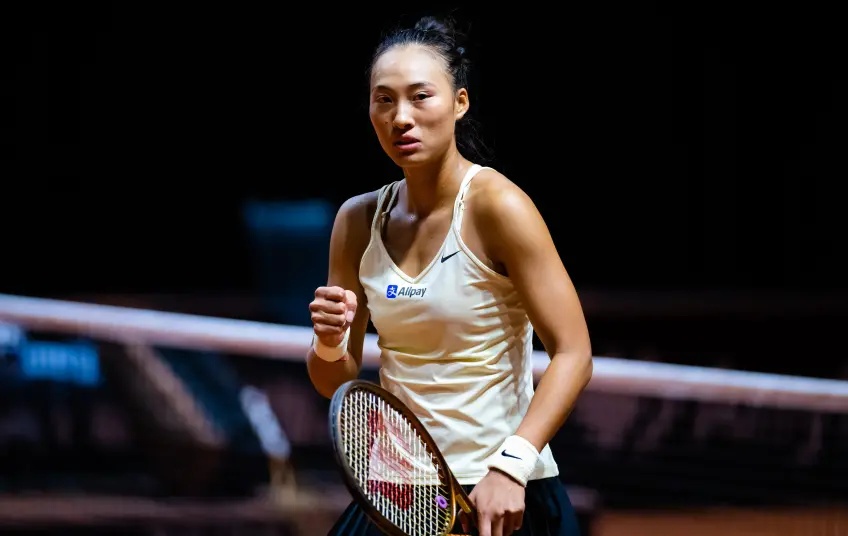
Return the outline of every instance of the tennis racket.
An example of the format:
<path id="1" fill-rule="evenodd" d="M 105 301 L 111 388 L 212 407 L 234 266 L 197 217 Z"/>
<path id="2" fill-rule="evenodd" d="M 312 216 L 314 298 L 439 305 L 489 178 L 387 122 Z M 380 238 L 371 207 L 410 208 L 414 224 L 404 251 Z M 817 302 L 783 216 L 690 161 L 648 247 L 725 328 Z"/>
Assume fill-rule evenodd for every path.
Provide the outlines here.
<path id="1" fill-rule="evenodd" d="M 380 530 L 391 536 L 462 536 L 449 534 L 458 514 L 457 507 L 476 518 L 470 499 L 449 468 L 434 441 L 417 417 L 396 397 L 375 383 L 354 379 L 342 385 L 332 397 L 329 416 L 330 432 L 343 480 L 357 503 Z"/>

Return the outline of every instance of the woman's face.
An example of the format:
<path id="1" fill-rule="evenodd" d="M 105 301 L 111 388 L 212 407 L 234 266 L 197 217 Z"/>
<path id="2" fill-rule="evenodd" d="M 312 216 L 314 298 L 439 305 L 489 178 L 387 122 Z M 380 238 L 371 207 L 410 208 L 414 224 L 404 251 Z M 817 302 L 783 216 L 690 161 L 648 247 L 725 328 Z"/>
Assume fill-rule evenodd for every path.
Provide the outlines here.
<path id="1" fill-rule="evenodd" d="M 463 116 L 469 107 L 466 89 L 462 88 L 455 92 L 442 60 L 423 46 L 412 45 L 395 47 L 386 52 L 376 61 L 372 70 L 369 114 L 382 148 L 397 165 L 404 167 L 419 165 L 440 158 L 454 143 L 455 122 Z"/>

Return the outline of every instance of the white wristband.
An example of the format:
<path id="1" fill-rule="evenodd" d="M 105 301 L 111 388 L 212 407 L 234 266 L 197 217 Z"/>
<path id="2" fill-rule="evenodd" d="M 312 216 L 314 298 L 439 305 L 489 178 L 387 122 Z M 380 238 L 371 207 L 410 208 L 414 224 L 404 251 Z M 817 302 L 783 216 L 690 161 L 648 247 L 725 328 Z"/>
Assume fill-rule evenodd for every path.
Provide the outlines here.
<path id="1" fill-rule="evenodd" d="M 525 487 L 529 479 L 534 471 L 540 454 L 529 441 L 517 435 L 512 435 L 506 439 L 502 445 L 488 460 L 488 468 L 502 471 Z"/>
<path id="2" fill-rule="evenodd" d="M 321 342 L 317 335 L 313 334 L 313 343 L 312 345 L 314 353 L 323 360 L 330 362 L 336 362 L 343 358 L 347 352 L 350 329 L 349 327 L 345 332 L 342 342 L 337 346 L 327 346 Z"/>

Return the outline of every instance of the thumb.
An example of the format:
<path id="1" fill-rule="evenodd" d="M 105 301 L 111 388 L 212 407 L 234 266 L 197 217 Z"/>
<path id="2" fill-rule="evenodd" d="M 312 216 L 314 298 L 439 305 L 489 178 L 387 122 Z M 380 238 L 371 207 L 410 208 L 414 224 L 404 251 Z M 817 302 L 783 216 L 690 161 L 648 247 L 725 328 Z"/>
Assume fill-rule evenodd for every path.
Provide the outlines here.
<path id="1" fill-rule="evenodd" d="M 345 290 L 344 300 L 343 301 L 345 305 L 346 309 L 346 319 L 347 323 L 351 323 L 354 319 L 357 308 L 357 298 L 355 293 L 349 290 Z"/>

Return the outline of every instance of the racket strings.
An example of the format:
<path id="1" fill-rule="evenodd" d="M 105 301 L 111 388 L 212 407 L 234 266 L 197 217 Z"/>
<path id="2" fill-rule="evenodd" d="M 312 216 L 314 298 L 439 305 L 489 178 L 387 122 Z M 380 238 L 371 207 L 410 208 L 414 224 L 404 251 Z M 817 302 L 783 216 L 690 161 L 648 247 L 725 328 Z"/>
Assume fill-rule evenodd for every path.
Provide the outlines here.
<path id="1" fill-rule="evenodd" d="M 353 391 L 343 402 L 340 416 L 345 456 L 362 492 L 373 506 L 387 519 L 410 536 L 429 536 L 447 533 L 452 516 L 448 500 L 450 489 L 442 480 L 439 464 L 416 431 L 400 413 L 375 394 L 365 391 Z"/>

